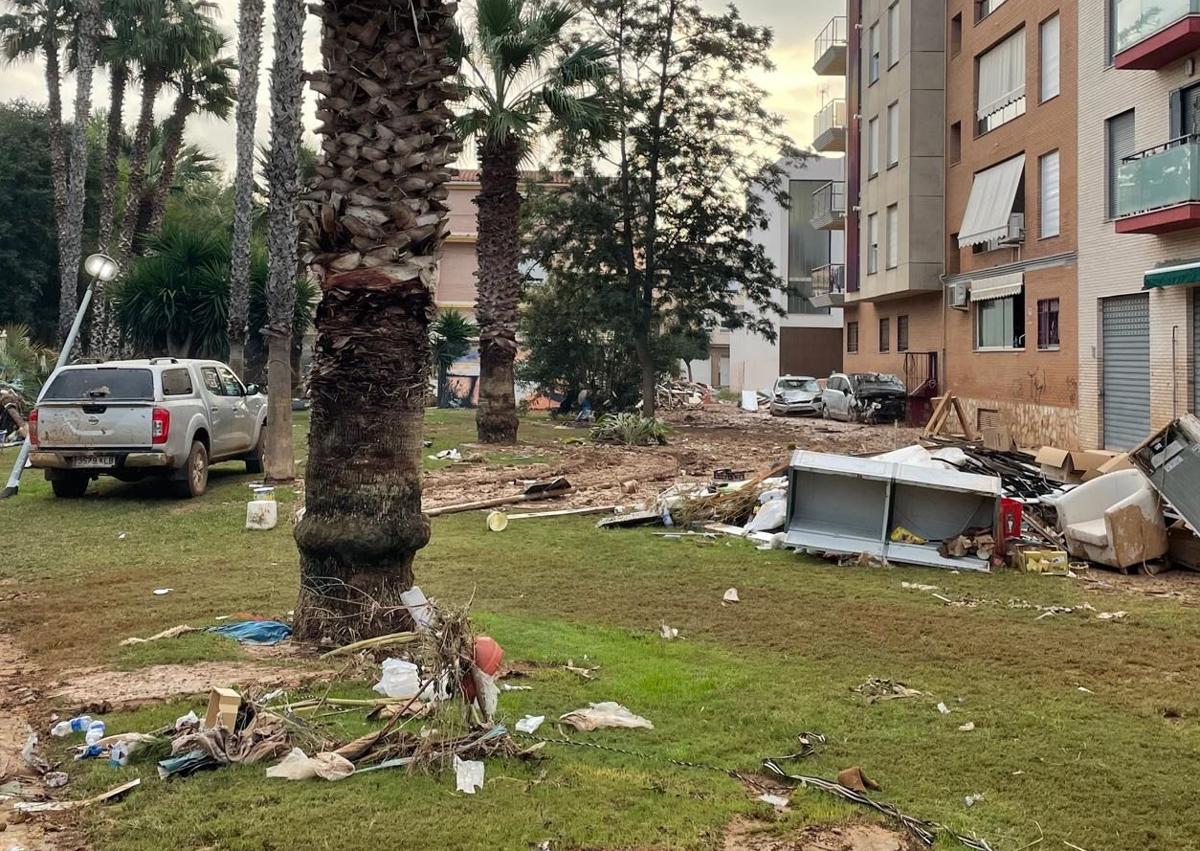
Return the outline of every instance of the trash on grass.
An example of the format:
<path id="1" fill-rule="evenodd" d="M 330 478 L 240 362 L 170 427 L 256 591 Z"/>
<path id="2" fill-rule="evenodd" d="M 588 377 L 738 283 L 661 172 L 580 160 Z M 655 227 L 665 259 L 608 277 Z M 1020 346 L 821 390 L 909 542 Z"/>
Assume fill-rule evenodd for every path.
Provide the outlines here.
<path id="1" fill-rule="evenodd" d="M 236 729 L 238 714 L 242 701 L 240 694 L 235 690 L 226 688 L 213 688 L 210 693 L 208 706 L 203 727 L 207 730 L 223 727 L 231 731 Z"/>
<path id="2" fill-rule="evenodd" d="M 455 462 L 463 460 L 461 452 L 456 448 L 449 448 L 427 456 L 431 460 L 446 460 Z"/>
<path id="3" fill-rule="evenodd" d="M 984 793 L 975 793 L 965 796 L 964 802 L 967 807 L 971 807 L 976 803 L 984 798 Z"/>
<path id="4" fill-rule="evenodd" d="M 763 793 L 756 800 L 766 803 L 774 807 L 777 811 L 782 812 L 788 808 L 790 801 L 788 798 L 770 793 Z"/>
<path id="5" fill-rule="evenodd" d="M 115 799 L 141 784 L 140 778 L 136 778 L 103 793 L 84 799 L 72 801 L 28 802 L 19 802 L 14 805 L 14 810 L 24 813 L 34 813 L 68 811 Z"/>
<path id="6" fill-rule="evenodd" d="M 382 663 L 382 673 L 380 681 L 373 686 L 374 691 L 386 697 L 409 699 L 419 698 L 423 700 L 432 701 L 438 699 L 433 682 L 426 682 L 423 688 L 419 671 L 416 665 L 409 661 L 390 657 Z"/>
<path id="7" fill-rule="evenodd" d="M 181 624 L 164 630 L 146 638 L 134 637 L 130 637 L 123 640 L 118 645 L 124 647 L 170 638 L 175 638 L 182 635 L 202 631 L 200 628 L 193 627 L 185 624 Z"/>
<path id="8" fill-rule="evenodd" d="M 679 629 L 671 627 L 664 623 L 660 628 L 660 637 L 666 640 L 671 640 L 678 637 L 679 633 Z"/>
<path id="9" fill-rule="evenodd" d="M 538 716 L 526 715 L 517 721 L 514 728 L 519 732 L 530 734 L 534 733 L 541 725 L 545 721 L 545 716 Z"/>
<path id="10" fill-rule="evenodd" d="M 870 677 L 862 684 L 851 689 L 862 695 L 868 704 L 888 700 L 920 697 L 924 693 L 911 688 L 900 682 L 876 677 Z"/>
<path id="11" fill-rule="evenodd" d="M 467 794 L 474 794 L 477 790 L 482 788 L 484 781 L 485 766 L 482 761 L 472 760 L 463 760 L 455 753 L 453 761 L 456 777 L 456 785 L 457 791 Z"/>
<path id="12" fill-rule="evenodd" d="M 275 645 L 291 635 L 292 629 L 290 625 L 279 621 L 267 620 L 244 620 L 210 628 L 208 631 L 234 639 L 243 644 L 254 645 Z"/>
<path id="13" fill-rule="evenodd" d="M 154 589 L 153 594 L 157 596 L 164 596 L 172 592 L 175 589 L 169 588 L 161 588 L 157 589 Z"/>
<path id="14" fill-rule="evenodd" d="M 837 782 L 844 787 L 860 792 L 865 792 L 869 790 L 880 790 L 881 786 L 858 766 L 854 766 L 840 771 L 837 776 Z"/>
<path id="15" fill-rule="evenodd" d="M 938 591 L 939 587 L 934 585 L 906 582 L 908 581 L 902 581 L 901 587 L 908 590 L 915 590 L 925 592 L 931 592 Z"/>
<path id="16" fill-rule="evenodd" d="M 1118 620 L 1123 618 L 1128 615 L 1128 611 L 1116 611 L 1114 612 L 1102 612 L 1097 615 L 1097 619 L 1104 620 Z"/>
<path id="17" fill-rule="evenodd" d="M 935 706 L 939 714 L 946 715 L 950 714 L 950 710 L 944 702 L 940 702 Z"/>
<path id="18" fill-rule="evenodd" d="M 193 709 L 184 715 L 178 717 L 174 723 L 173 728 L 176 732 L 180 732 L 190 729 L 198 729 L 200 725 L 200 720 Z"/>
<path id="19" fill-rule="evenodd" d="M 975 726 L 974 722 L 969 721 L 956 728 L 961 732 L 970 732 L 975 730 Z"/>
<path id="20" fill-rule="evenodd" d="M 248 501 L 246 506 L 245 529 L 253 531 L 266 531 L 274 529 L 278 522 L 278 505 L 273 496 L 269 498 L 259 498 L 256 490 L 256 498 Z"/>
<path id="21" fill-rule="evenodd" d="M 741 602 L 736 588 L 731 587 L 725 591 L 722 600 L 723 603 L 736 603 Z"/>
<path id="22" fill-rule="evenodd" d="M 354 764 L 344 757 L 332 752 L 319 753 L 311 757 L 299 748 L 293 748 L 282 761 L 266 770 L 266 776 L 270 778 L 280 778 L 290 780 L 303 780 L 317 777 L 331 781 L 341 780 L 353 774 L 355 769 Z"/>
<path id="23" fill-rule="evenodd" d="M 573 711 L 562 715 L 559 720 L 572 726 L 581 731 L 589 731 L 605 727 L 653 729 L 653 724 L 645 718 L 634 714 L 621 704 L 611 701 L 592 703 L 586 708 Z"/>
<path id="24" fill-rule="evenodd" d="M 58 771 L 54 771 L 46 774 L 43 778 L 45 785 L 49 788 L 59 788 L 65 786 L 69 781 L 69 777 L 66 772 Z"/>

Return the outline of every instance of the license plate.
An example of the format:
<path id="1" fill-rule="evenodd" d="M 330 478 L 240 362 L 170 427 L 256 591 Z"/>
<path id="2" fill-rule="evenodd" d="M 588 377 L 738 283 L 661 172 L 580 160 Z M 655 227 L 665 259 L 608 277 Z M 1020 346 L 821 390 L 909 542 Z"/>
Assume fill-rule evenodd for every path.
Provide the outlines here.
<path id="1" fill-rule="evenodd" d="M 79 468 L 103 468 L 115 466 L 115 456 L 91 455 L 85 456 L 77 456 L 73 458 L 72 466 Z"/>

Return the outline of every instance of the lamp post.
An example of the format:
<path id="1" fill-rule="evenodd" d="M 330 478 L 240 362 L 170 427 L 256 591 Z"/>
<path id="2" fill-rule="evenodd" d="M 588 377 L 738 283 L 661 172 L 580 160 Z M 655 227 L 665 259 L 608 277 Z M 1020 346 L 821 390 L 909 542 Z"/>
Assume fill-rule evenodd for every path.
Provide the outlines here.
<path id="1" fill-rule="evenodd" d="M 74 348 L 87 310 L 91 302 L 96 283 L 112 281 L 119 274 L 120 266 L 114 259 L 103 253 L 96 253 L 87 257 L 84 263 L 84 271 L 92 278 L 80 302 L 75 319 L 60 351 L 56 364 L 56 370 L 66 365 Z M 19 451 L 5 488 L 0 493 L 0 499 L 12 497 L 18 493 L 20 479 L 29 456 L 31 444 L 28 434 Z M 39 392 L 38 402 L 42 398 Z M 47 389 L 43 386 L 42 393 Z"/>

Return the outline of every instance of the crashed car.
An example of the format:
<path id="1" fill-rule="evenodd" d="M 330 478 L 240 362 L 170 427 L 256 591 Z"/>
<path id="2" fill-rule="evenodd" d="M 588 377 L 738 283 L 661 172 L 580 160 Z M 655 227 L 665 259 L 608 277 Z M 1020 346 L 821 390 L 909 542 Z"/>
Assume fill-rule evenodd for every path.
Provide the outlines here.
<path id="1" fill-rule="evenodd" d="M 828 380 L 826 388 L 821 395 L 821 415 L 825 418 L 851 422 L 876 423 L 900 421 L 906 417 L 908 393 L 904 384 L 896 375 L 879 373 L 833 373 Z"/>
<path id="2" fill-rule="evenodd" d="M 820 411 L 822 390 L 817 380 L 810 376 L 782 376 L 775 381 L 770 394 L 769 410 L 772 415 L 779 416 L 794 414 L 816 416 Z"/>

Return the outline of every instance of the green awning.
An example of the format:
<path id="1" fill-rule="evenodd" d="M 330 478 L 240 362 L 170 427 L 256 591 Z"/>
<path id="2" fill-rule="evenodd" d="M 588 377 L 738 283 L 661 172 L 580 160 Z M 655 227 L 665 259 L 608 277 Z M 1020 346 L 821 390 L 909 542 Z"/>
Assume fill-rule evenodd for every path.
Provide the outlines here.
<path id="1" fill-rule="evenodd" d="M 1144 277 L 1144 290 L 1170 286 L 1200 284 L 1200 260 L 1196 260 L 1187 263 L 1155 268 L 1147 271 Z"/>

